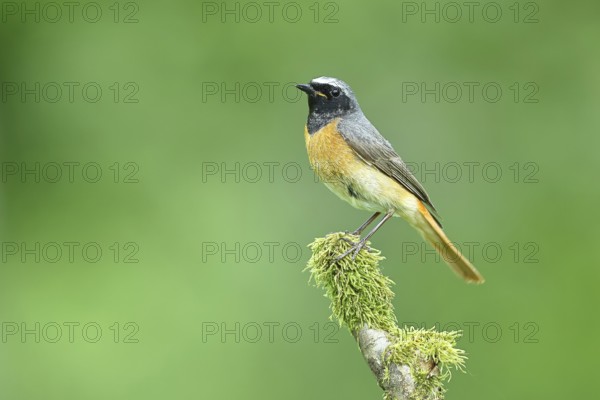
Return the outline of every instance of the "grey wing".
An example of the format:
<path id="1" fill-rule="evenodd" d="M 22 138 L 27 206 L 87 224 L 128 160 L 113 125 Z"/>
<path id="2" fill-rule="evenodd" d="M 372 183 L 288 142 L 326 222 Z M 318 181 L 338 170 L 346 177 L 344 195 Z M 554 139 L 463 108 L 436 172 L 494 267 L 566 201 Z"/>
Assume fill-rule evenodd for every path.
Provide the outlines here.
<path id="1" fill-rule="evenodd" d="M 339 121 L 338 130 L 342 136 L 352 149 L 367 163 L 374 166 L 379 170 L 396 181 L 430 208 L 435 219 L 441 227 L 437 212 L 428 195 L 423 187 L 414 176 L 391 145 L 363 115 L 355 115 Z"/>

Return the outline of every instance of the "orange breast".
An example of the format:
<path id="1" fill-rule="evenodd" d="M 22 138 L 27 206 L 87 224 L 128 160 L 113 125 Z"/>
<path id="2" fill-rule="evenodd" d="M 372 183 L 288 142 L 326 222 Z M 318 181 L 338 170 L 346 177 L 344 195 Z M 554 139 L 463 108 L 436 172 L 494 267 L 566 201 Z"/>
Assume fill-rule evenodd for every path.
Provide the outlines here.
<path id="1" fill-rule="evenodd" d="M 329 183 L 342 181 L 346 177 L 352 176 L 353 169 L 357 167 L 357 157 L 341 135 L 337 131 L 337 125 L 340 120 L 336 119 L 314 134 L 310 135 L 305 127 L 305 140 L 310 163 L 312 167 L 320 179 Z"/>
<path id="2" fill-rule="evenodd" d="M 338 120 L 334 120 L 316 133 L 310 135 L 305 127 L 305 138 L 310 164 L 320 180 L 324 182 L 326 186 L 341 198 L 357 208 L 372 211 L 381 211 L 386 212 L 393 209 L 406 218 L 414 213 L 418 203 L 416 197 L 406 190 L 403 186 L 374 167 L 366 163 L 357 155 L 337 131 Z"/>

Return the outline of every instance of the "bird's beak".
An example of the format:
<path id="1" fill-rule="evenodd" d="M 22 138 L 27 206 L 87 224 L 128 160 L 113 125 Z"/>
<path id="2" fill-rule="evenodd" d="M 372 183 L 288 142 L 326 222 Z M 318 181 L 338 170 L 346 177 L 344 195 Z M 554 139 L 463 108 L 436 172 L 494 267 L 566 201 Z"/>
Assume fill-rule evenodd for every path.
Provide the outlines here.
<path id="1" fill-rule="evenodd" d="M 306 84 L 297 84 L 296 87 L 300 90 L 308 94 L 308 95 L 315 94 L 315 91 L 310 85 Z"/>
<path id="2" fill-rule="evenodd" d="M 323 93 L 314 89 L 311 85 L 307 84 L 297 84 L 296 87 L 300 90 L 306 93 L 310 96 L 320 96 L 326 98 L 328 97 Z"/>

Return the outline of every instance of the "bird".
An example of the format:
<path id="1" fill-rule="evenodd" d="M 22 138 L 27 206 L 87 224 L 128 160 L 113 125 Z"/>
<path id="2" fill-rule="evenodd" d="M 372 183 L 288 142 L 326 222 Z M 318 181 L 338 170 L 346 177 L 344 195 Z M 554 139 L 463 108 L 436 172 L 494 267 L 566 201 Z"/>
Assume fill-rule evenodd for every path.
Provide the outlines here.
<path id="1" fill-rule="evenodd" d="M 353 258 L 365 247 L 368 240 L 389 220 L 395 216 L 403 218 L 414 228 L 436 249 L 454 272 L 468 282 L 483 283 L 484 278 L 471 263 L 452 243 L 443 231 L 439 216 L 428 194 L 392 146 L 365 116 L 350 86 L 340 79 L 323 76 L 311 80 L 308 84 L 297 84 L 296 87 L 307 94 L 309 111 L 304 133 L 309 162 L 317 176 L 333 193 L 356 208 L 372 212 L 372 216 L 351 233 L 360 238 L 363 231 L 383 214 L 381 219 L 374 228 L 335 260 L 339 260 L 351 254 Z"/>

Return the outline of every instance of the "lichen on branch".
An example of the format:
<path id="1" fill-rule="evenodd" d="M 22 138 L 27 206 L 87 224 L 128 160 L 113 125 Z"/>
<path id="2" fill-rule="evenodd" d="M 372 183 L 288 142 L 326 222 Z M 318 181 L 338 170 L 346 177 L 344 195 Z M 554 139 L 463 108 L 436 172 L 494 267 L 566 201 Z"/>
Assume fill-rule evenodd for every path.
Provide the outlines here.
<path id="1" fill-rule="evenodd" d="M 354 261 L 351 255 L 339 260 L 335 259 L 350 248 L 360 238 L 343 232 L 337 232 L 317 239 L 309 245 L 312 254 L 307 267 L 316 285 L 325 290 L 325 294 L 331 301 L 332 318 L 348 328 L 356 339 L 363 354 L 384 392 L 385 400 L 398 399 L 442 399 L 444 392 L 442 383 L 450 378 L 452 368 L 463 370 L 465 358 L 464 351 L 456 348 L 456 341 L 460 336 L 459 332 L 438 332 L 432 329 L 399 328 L 392 302 L 394 294 L 391 288 L 394 283 L 380 271 L 379 264 L 384 258 L 378 250 L 368 247 L 360 251 Z"/>

